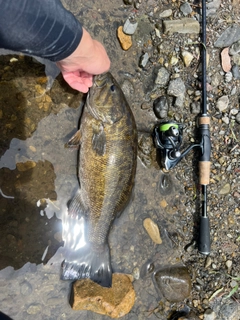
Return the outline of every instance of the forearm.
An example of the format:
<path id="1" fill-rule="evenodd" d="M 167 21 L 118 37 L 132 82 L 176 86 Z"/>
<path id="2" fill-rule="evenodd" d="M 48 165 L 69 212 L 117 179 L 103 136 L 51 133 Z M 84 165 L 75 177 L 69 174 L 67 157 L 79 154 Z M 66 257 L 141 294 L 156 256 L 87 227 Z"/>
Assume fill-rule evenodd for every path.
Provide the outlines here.
<path id="1" fill-rule="evenodd" d="M 34 55 L 54 61 L 63 60 L 74 52 L 80 43 L 82 35 L 82 28 L 80 24 L 73 15 L 64 8 L 59 0 L 0 0 L 0 47 L 6 49 L 17 51 L 31 55 Z"/>

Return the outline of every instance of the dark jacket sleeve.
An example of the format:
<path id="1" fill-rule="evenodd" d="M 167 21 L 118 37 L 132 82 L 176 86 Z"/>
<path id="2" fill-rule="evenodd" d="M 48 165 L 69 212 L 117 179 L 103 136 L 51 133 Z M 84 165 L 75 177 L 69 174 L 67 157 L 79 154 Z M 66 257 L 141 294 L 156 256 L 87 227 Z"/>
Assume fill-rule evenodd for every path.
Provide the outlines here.
<path id="1" fill-rule="evenodd" d="M 62 6 L 60 0 L 0 0 L 0 48 L 21 52 L 26 54 L 33 55 L 48 59 L 54 61 L 58 61 L 63 59 L 70 55 L 77 47 L 81 40 L 82 34 L 82 26 L 74 16 Z"/>

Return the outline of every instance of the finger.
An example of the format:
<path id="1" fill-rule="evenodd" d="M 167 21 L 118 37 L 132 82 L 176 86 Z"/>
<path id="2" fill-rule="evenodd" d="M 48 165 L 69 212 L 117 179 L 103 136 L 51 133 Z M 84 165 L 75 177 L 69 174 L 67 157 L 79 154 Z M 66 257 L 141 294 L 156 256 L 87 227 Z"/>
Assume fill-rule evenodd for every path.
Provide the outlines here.
<path id="1" fill-rule="evenodd" d="M 80 72 L 62 72 L 63 76 L 63 77 L 65 80 L 72 88 L 84 93 L 88 92 L 90 86 L 91 87 L 92 85 L 92 79 L 86 78 L 81 77 L 79 73 Z"/>

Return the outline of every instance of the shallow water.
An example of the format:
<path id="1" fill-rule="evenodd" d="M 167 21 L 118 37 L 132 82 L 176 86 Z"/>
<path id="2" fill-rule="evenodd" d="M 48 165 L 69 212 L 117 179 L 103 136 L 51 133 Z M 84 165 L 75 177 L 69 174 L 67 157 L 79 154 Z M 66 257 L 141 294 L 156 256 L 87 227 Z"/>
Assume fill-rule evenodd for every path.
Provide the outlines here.
<path id="1" fill-rule="evenodd" d="M 60 76 L 55 80 L 50 91 L 43 66 L 33 61 L 30 57 L 15 56 L 16 61 L 11 61 L 13 55 L 0 56 L 1 67 L 0 79 L 2 88 L 0 100 L 2 114 L 1 118 L 0 161 L 0 187 L 2 191 L 0 198 L 0 226 L 1 230 L 0 251 L 1 255 L 0 262 L 0 299 L 1 311 L 7 314 L 15 320 L 22 319 L 105 319 L 106 317 L 83 311 L 73 311 L 68 304 L 70 282 L 64 282 L 59 279 L 60 264 L 64 255 L 61 220 L 66 212 L 66 204 L 72 197 L 78 185 L 77 174 L 77 151 L 65 150 L 64 145 L 77 129 L 83 103 L 84 97 L 70 89 L 64 84 Z M 179 263 L 182 250 L 178 245 L 184 234 L 184 229 L 179 227 L 179 219 L 181 223 L 181 212 L 185 210 L 183 186 L 173 173 L 164 174 L 155 163 L 146 168 L 139 159 L 132 201 L 120 217 L 115 221 L 109 237 L 111 252 L 113 271 L 133 274 L 137 299 L 131 312 L 123 319 L 155 319 L 154 309 L 158 306 L 160 298 L 154 287 L 148 265 L 152 263 L 151 271 L 160 266 Z M 132 76 L 139 72 L 136 56 L 142 50 L 136 46 L 132 53 L 132 59 L 127 59 L 116 38 L 116 30 L 130 14 L 130 10 L 117 1 L 112 1 L 111 5 L 92 0 L 82 6 L 82 1 L 73 1 L 63 0 L 67 7 L 78 17 L 97 39 L 104 43 L 112 60 L 112 72 L 121 85 L 127 80 L 133 85 L 134 93 L 125 92 L 135 116 L 140 136 L 147 133 L 155 123 L 156 119 L 152 111 L 141 110 L 140 106 L 144 99 L 147 86 L 151 84 L 151 79 L 143 73 L 141 79 Z M 143 220 L 149 217 L 158 224 L 163 242 L 161 245 L 154 244 L 143 227 Z M 137 33 L 135 41 L 144 41 L 144 37 Z M 149 23 L 143 18 L 146 27 Z"/>

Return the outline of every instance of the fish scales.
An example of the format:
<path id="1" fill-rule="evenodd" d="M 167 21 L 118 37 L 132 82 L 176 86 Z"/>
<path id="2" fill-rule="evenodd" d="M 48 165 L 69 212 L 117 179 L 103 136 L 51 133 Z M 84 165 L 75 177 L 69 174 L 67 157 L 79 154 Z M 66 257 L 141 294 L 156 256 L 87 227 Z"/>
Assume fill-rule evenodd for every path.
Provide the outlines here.
<path id="1" fill-rule="evenodd" d="M 87 277 L 104 286 L 111 286 L 111 267 L 108 243 L 108 236 L 110 228 L 115 217 L 120 215 L 128 203 L 134 183 L 136 169 L 137 143 L 137 133 L 135 121 L 130 108 L 118 84 L 111 74 L 106 74 L 95 77 L 93 86 L 89 92 L 82 116 L 80 127 L 80 138 L 79 171 L 80 189 L 70 204 L 69 211 L 71 216 L 77 216 L 82 232 L 79 238 L 83 244 L 80 249 L 67 255 L 62 267 L 62 279 L 78 279 Z"/>

